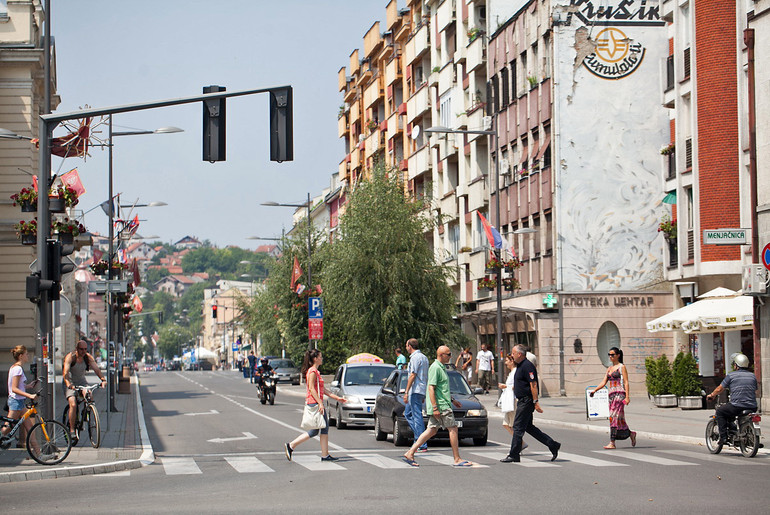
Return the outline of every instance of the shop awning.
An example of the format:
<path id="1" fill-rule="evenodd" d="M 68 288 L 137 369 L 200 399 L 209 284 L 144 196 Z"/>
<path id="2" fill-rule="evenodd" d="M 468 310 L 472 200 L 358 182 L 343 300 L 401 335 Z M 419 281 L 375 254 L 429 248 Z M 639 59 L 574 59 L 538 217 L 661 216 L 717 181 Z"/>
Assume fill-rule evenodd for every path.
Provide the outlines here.
<path id="1" fill-rule="evenodd" d="M 700 296 L 700 300 L 646 323 L 648 331 L 653 332 L 680 330 L 688 334 L 693 333 L 704 333 L 734 330 L 751 329 L 753 321 L 753 299 L 748 296 L 743 296 L 725 288 L 718 288 Z"/>

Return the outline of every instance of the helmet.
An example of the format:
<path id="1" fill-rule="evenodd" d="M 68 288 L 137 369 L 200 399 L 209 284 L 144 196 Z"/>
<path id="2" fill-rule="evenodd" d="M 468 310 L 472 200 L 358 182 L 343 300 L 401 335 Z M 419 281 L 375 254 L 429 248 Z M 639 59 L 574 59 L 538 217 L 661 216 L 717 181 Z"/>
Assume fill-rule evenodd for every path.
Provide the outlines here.
<path id="1" fill-rule="evenodd" d="M 738 368 L 748 368 L 749 364 L 749 360 L 747 356 L 741 353 L 738 353 L 734 355 L 732 360 Z"/>

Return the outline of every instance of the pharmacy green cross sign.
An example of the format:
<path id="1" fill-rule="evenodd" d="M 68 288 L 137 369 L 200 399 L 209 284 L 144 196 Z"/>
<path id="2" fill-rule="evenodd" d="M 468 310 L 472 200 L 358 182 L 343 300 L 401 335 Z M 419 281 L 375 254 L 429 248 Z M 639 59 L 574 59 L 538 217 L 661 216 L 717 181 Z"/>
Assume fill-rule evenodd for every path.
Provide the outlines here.
<path id="1" fill-rule="evenodd" d="M 557 303 L 558 302 L 556 298 L 554 298 L 553 294 L 548 293 L 550 294 L 543 298 L 543 304 L 549 309 L 554 307 Z"/>

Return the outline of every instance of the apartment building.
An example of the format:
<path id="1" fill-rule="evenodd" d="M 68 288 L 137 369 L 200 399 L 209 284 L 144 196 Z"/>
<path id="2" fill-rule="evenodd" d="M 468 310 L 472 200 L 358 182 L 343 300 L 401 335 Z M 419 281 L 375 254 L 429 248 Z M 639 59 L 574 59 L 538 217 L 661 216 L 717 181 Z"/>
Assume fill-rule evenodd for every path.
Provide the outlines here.
<path id="1" fill-rule="evenodd" d="M 28 139 L 38 137 L 38 116 L 43 111 L 44 91 L 42 32 L 44 16 L 41 2 L 37 0 L 6 2 L 0 3 L 0 128 L 27 139 L 7 139 L 0 136 L 0 349 L 0 391 L 5 391 L 5 378 L 12 359 L 9 349 L 23 343 L 34 354 L 36 342 L 36 307 L 25 298 L 25 280 L 29 272 L 29 265 L 35 258 L 35 246 L 22 246 L 13 225 L 21 220 L 32 220 L 35 213 L 22 213 L 19 206 L 12 206 L 11 195 L 32 184 L 31 174 L 38 174 L 38 152 Z M 57 105 L 55 63 L 52 67 L 52 109 Z"/>

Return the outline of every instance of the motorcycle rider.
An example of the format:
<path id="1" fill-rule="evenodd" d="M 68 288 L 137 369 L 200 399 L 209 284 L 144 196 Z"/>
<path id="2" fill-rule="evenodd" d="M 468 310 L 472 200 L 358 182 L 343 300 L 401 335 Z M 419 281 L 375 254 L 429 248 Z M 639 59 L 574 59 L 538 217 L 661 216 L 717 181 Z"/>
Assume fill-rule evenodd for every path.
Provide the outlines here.
<path id="1" fill-rule="evenodd" d="M 757 387 L 757 380 L 755 375 L 748 369 L 749 363 L 748 357 L 740 353 L 735 353 L 732 359 L 735 370 L 727 375 L 720 385 L 716 387 L 712 393 L 706 397 L 710 400 L 718 395 L 726 388 L 730 388 L 730 402 L 721 405 L 716 408 L 716 418 L 719 430 L 720 444 L 728 443 L 728 428 L 736 417 L 744 410 L 756 411 L 757 407 L 756 393 Z"/>
<path id="2" fill-rule="evenodd" d="M 262 387 L 263 381 L 263 377 L 269 377 L 273 373 L 274 369 L 270 366 L 269 361 L 267 357 L 262 357 L 260 361 L 260 365 L 257 367 L 255 375 L 255 381 L 258 389 Z"/>

